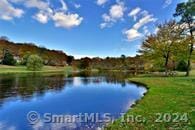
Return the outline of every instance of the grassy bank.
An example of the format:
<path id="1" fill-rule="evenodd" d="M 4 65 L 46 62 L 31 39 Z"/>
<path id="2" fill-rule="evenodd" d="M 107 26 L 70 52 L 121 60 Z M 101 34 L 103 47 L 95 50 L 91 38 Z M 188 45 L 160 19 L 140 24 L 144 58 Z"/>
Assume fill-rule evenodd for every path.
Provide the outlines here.
<path id="1" fill-rule="evenodd" d="M 35 71 L 31 71 L 27 70 L 26 66 L 12 66 L 0 65 L 0 74 L 16 73 L 32 73 Z M 44 66 L 42 70 L 40 71 L 36 71 L 34 72 L 41 73 L 46 73 L 59 72 L 63 72 L 72 71 L 72 67 L 60 67 L 48 66 Z"/>
<path id="2" fill-rule="evenodd" d="M 144 77 L 130 78 L 129 81 L 139 82 L 147 85 L 148 89 L 148 93 L 130 110 L 126 113 L 125 117 L 131 117 L 135 118 L 141 115 L 141 121 L 133 120 L 123 122 L 122 119 L 117 120 L 117 121 L 110 125 L 107 129 L 114 130 L 119 130 L 142 129 L 176 129 L 180 130 L 182 129 L 191 130 L 195 130 L 195 72 L 194 70 L 191 77 Z M 169 119 L 166 114 L 171 115 L 171 122 Z M 157 120 L 159 116 L 162 116 L 160 122 Z M 186 112 L 188 121 L 186 123 Z M 162 119 L 164 117 L 167 119 Z"/>

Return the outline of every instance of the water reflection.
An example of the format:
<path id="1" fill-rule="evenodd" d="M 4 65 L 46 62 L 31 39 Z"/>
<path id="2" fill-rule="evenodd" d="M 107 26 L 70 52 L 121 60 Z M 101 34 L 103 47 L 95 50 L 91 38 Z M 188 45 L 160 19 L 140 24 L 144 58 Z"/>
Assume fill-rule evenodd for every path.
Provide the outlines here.
<path id="1" fill-rule="evenodd" d="M 26 114 L 30 111 L 36 111 L 42 114 L 49 112 L 55 114 L 68 114 L 91 113 L 110 113 L 118 119 L 120 113 L 126 112 L 129 108 L 135 101 L 140 99 L 146 91 L 145 88 L 137 84 L 128 83 L 124 78 L 131 76 L 127 74 L 115 73 L 97 73 L 85 72 L 83 73 L 74 73 L 69 75 L 63 74 L 47 74 L 42 75 L 38 74 L 10 75 L 0 75 L 0 129 L 14 129 L 18 130 L 23 129 L 23 130 L 40 129 L 69 129 L 67 128 L 78 129 L 84 126 L 83 125 L 78 122 L 77 123 L 61 124 L 46 124 L 41 121 L 35 125 L 31 126 L 26 119 Z M 90 124 L 83 124 L 93 126 L 100 127 L 99 124 L 88 122 Z"/>
<path id="2" fill-rule="evenodd" d="M 8 98 L 11 97 L 20 97 L 23 99 L 32 97 L 35 92 L 37 97 L 38 96 L 44 95 L 45 91 L 51 90 L 56 91 L 60 91 L 66 87 L 66 85 L 71 85 L 78 86 L 82 84 L 86 85 L 92 83 L 98 83 L 103 82 L 115 84 L 121 84 L 121 86 L 125 87 L 126 85 L 126 81 L 124 80 L 125 78 L 131 76 L 129 75 L 131 74 L 111 72 L 107 73 L 94 73 L 86 71 L 87 72 L 78 73 L 74 73 L 69 75 L 61 74 L 51 74 L 47 75 L 35 74 L 16 74 L 0 75 L 0 98 L 2 103 L 2 99 Z M 78 77 L 82 77 L 82 79 L 80 78 Z M 92 78 L 87 78 L 90 77 Z"/>

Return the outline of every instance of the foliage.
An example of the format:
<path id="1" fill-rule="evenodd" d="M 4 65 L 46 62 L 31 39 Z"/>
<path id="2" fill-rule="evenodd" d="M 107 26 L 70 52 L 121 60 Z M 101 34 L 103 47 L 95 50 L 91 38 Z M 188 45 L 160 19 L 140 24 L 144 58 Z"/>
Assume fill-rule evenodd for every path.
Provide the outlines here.
<path id="1" fill-rule="evenodd" d="M 148 36 L 143 43 L 140 50 L 139 51 L 144 57 L 152 62 L 153 62 L 154 65 L 159 66 L 163 66 L 162 70 L 164 69 L 166 73 L 166 75 L 169 70 L 173 70 L 175 68 L 175 64 L 174 64 L 178 58 L 181 54 L 184 55 L 188 47 L 184 42 L 186 39 L 181 36 L 182 29 L 179 26 L 175 21 L 170 21 L 159 25 L 158 28 L 159 29 L 157 33 L 152 35 Z"/>
<path id="2" fill-rule="evenodd" d="M 72 56 L 67 56 L 67 64 L 70 65 L 71 65 L 74 60 L 74 57 Z"/>
<path id="3" fill-rule="evenodd" d="M 188 63 L 187 67 L 186 76 L 189 76 L 189 73 L 191 65 L 192 56 L 194 48 L 194 43 L 195 41 L 193 33 L 195 30 L 195 17 L 194 19 L 195 13 L 195 0 L 188 0 L 187 2 L 183 2 L 178 4 L 176 10 L 175 14 L 174 15 L 175 17 L 179 17 L 181 18 L 179 22 L 183 27 L 183 35 L 186 35 L 184 36 L 189 37 L 189 42 L 188 40 L 189 44 L 188 57 Z"/>
<path id="4" fill-rule="evenodd" d="M 89 69 L 90 65 L 90 63 L 91 59 L 86 57 L 87 58 L 82 58 L 80 61 L 79 68 L 82 69 Z"/>
<path id="5" fill-rule="evenodd" d="M 10 52 L 6 50 L 5 52 L 4 50 L 4 56 L 2 62 L 2 64 L 7 65 L 15 65 L 16 63 L 16 61 L 13 56 Z"/>
<path id="6" fill-rule="evenodd" d="M 37 55 L 33 55 L 29 56 L 29 57 L 27 61 L 27 69 L 33 71 L 40 71 L 41 70 L 43 66 L 43 62 L 42 58 Z"/>
<path id="7" fill-rule="evenodd" d="M 28 52 L 23 56 L 22 60 L 21 65 L 26 65 L 29 57 L 30 57 L 31 53 L 30 55 L 30 52 Z"/>
<path id="8" fill-rule="evenodd" d="M 176 70 L 184 72 L 185 71 L 189 68 L 187 68 L 187 63 L 183 60 L 181 60 L 178 64 Z"/>
<path id="9" fill-rule="evenodd" d="M 42 58 L 45 65 L 62 66 L 66 65 L 67 60 L 67 56 L 64 52 L 56 50 L 50 50 L 43 47 L 39 47 L 34 44 L 30 43 L 17 43 L 11 42 L 7 40 L 6 41 L 4 37 L 3 39 L 0 39 L 0 58 L 3 57 L 2 49 L 7 50 L 9 50 L 13 55 L 14 56 L 18 56 L 23 63 L 21 64 L 25 64 L 27 55 L 29 55 L 28 53 L 32 54 L 36 54 L 40 56 Z M 24 57 L 24 61 L 23 59 Z"/>

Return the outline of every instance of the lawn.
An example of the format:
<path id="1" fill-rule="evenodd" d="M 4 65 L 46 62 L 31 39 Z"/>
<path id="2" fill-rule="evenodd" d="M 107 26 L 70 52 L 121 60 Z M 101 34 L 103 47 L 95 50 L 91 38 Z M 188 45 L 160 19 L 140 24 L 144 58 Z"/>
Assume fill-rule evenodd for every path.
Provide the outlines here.
<path id="1" fill-rule="evenodd" d="M 127 118 L 124 120 L 120 119 L 111 124 L 106 128 L 109 130 L 119 130 L 142 129 L 163 129 L 161 130 L 168 129 L 176 129 L 180 130 L 182 129 L 191 130 L 195 130 L 195 71 L 192 71 L 192 76 L 188 77 L 144 77 L 130 78 L 129 81 L 139 82 L 144 84 L 148 86 L 148 91 L 146 95 L 131 109 L 126 113 L 125 117 L 132 117 L 134 118 L 141 117 L 141 121 L 133 120 L 128 121 Z M 161 116 L 160 121 L 156 119 Z"/>
<path id="2" fill-rule="evenodd" d="M 35 72 L 33 71 L 31 71 L 27 70 L 26 66 L 12 66 L 0 65 L 0 74 L 15 73 L 30 73 Z M 51 72 L 64 72 L 71 71 L 72 69 L 72 67 L 67 67 L 69 66 L 65 67 L 61 67 L 49 66 L 44 66 L 42 70 L 40 71 L 35 71 L 36 72 L 40 73 L 41 72 L 41 73 L 46 72 L 44 73 Z"/>

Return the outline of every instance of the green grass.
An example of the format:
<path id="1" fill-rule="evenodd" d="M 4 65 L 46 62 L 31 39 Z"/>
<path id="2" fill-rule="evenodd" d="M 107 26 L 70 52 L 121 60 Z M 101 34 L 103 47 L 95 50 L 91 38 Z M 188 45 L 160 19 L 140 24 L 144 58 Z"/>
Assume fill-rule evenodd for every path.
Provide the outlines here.
<path id="1" fill-rule="evenodd" d="M 141 115 L 142 119 L 144 118 L 146 120 L 139 122 L 141 121 L 132 121 L 132 120 L 124 122 L 120 119 L 111 124 L 106 128 L 109 130 L 117 130 L 146 129 L 150 130 L 155 129 L 162 130 L 173 129 L 182 130 L 180 129 L 193 130 L 195 129 L 195 71 L 191 71 L 192 76 L 188 77 L 142 77 L 132 78 L 128 79 L 131 81 L 138 82 L 145 84 L 148 88 L 148 91 L 146 95 L 131 109 L 126 113 L 125 117 L 132 115 L 135 117 Z M 167 113 L 170 114 L 178 113 L 179 117 L 186 113 L 188 114 L 188 121 L 186 122 L 182 120 L 180 120 L 177 122 L 170 121 L 168 122 L 164 121 L 160 123 L 154 122 L 157 118 L 157 113 L 161 113 L 162 115 Z M 175 115 L 171 115 L 172 119 L 175 118 Z"/>
<path id="2" fill-rule="evenodd" d="M 66 66 L 68 67 L 60 67 L 48 66 L 44 66 L 42 70 L 40 71 L 31 71 L 27 70 L 26 66 L 12 66 L 0 65 L 0 74 L 16 73 L 31 73 L 35 72 L 38 73 L 42 73 L 57 72 L 70 72 L 72 71 L 72 67 Z"/>

